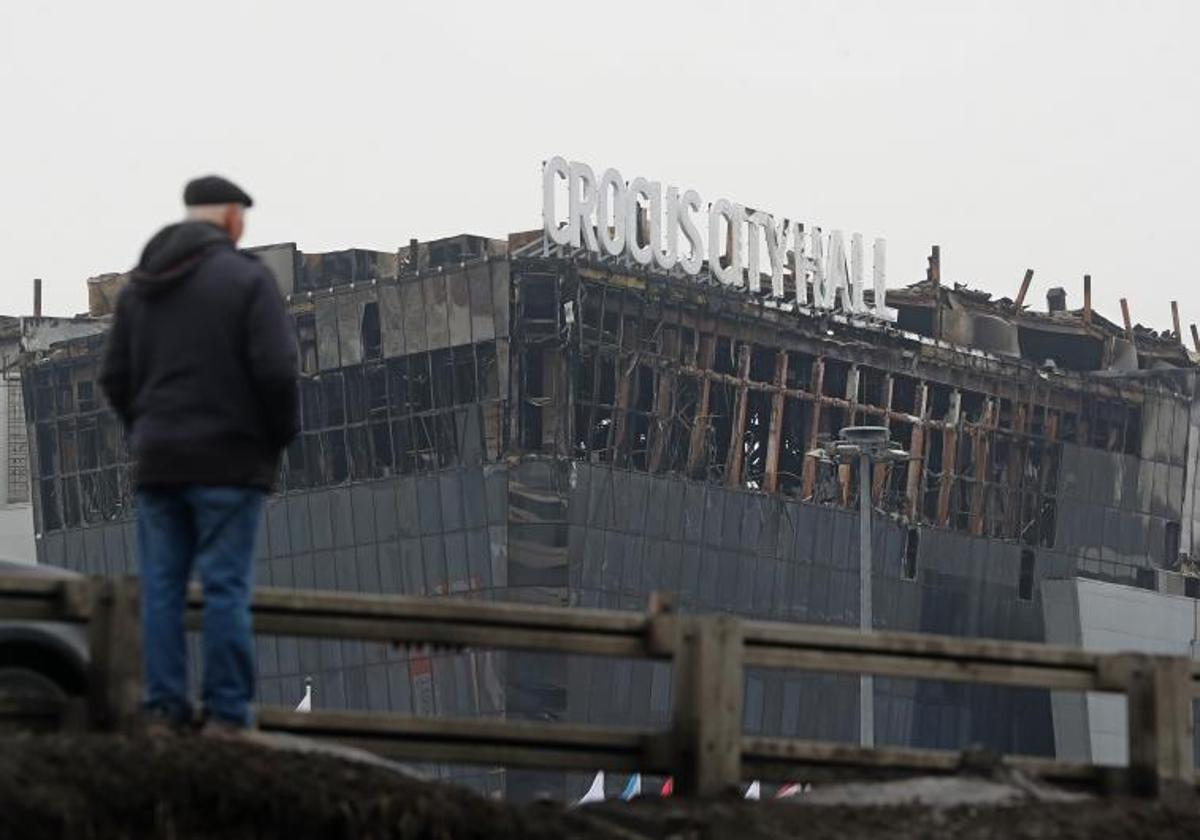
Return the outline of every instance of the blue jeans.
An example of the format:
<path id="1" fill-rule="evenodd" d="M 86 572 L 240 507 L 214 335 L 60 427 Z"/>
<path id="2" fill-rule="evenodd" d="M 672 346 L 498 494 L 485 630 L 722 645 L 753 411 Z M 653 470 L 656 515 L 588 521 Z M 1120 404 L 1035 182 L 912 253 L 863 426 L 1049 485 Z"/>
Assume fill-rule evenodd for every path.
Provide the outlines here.
<path id="1" fill-rule="evenodd" d="M 138 546 L 141 580 L 141 616 L 145 707 L 180 723 L 191 717 L 184 619 L 186 589 L 194 566 L 203 587 L 203 673 L 202 700 L 207 716 L 239 726 L 251 726 L 254 685 L 253 644 L 249 604 L 252 591 L 254 542 L 266 495 L 260 488 L 188 486 L 139 489 L 136 497 Z"/>

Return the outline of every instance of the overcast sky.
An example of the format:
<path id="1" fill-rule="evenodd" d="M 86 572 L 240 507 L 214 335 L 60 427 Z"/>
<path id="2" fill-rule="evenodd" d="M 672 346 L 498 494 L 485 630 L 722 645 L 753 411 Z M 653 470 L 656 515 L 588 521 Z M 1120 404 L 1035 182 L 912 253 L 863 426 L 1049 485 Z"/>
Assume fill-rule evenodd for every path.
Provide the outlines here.
<path id="1" fill-rule="evenodd" d="M 1189 0 L 1110 2 L 703 2 L 483 3 L 229 2 L 89 2 L 0 3 L 0 314 L 31 310 L 31 278 L 44 277 L 47 313 L 85 311 L 87 276 L 130 267 L 155 227 L 180 215 L 182 184 L 193 175 L 217 171 L 238 180 L 256 199 L 245 244 L 294 241 L 306 252 L 358 246 L 382 249 L 459 232 L 495 235 L 540 226 L 540 162 L 554 154 L 697 190 L 707 200 L 724 197 L 780 215 L 888 239 L 890 285 L 920 280 L 930 243 L 942 245 L 943 277 L 1013 297 L 1026 266 L 1038 272 L 1030 299 L 1041 308 L 1050 285 L 1067 286 L 1070 305 L 1080 305 L 1083 273 L 1092 273 L 1096 308 L 1119 321 L 1118 297 L 1129 295 L 1135 321 L 1169 327 L 1169 299 L 1179 298 L 1185 322 L 1200 321 L 1200 48 L 1200 4 Z"/>

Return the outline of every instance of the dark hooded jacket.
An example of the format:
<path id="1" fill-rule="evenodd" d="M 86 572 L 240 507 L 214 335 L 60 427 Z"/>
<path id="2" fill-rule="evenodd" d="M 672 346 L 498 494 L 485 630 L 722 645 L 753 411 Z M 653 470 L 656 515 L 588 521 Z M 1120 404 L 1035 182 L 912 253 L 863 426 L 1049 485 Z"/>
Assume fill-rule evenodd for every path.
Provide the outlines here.
<path id="1" fill-rule="evenodd" d="M 101 387 L 125 426 L 134 460 L 137 487 L 193 485 L 271 487 L 278 470 L 280 452 L 298 432 L 297 349 L 291 322 L 270 270 L 252 256 L 239 252 L 223 230 L 207 223 L 190 221 L 167 226 L 149 241 L 119 298 L 101 369 Z"/>

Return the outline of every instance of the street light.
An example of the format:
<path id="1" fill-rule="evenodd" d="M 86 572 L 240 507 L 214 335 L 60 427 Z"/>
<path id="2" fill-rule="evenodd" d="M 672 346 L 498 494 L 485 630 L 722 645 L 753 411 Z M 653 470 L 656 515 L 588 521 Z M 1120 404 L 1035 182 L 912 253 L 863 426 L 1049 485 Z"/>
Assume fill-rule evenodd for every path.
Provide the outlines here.
<path id="1" fill-rule="evenodd" d="M 808 455 L 826 463 L 850 464 L 856 459 L 859 465 L 860 561 L 860 629 L 866 633 L 873 628 L 872 597 L 872 572 L 871 485 L 869 469 L 872 462 L 882 463 L 906 460 L 910 455 L 897 442 L 890 440 L 889 429 L 878 426 L 852 426 L 841 429 L 838 439 L 826 443 L 824 447 L 811 450 Z M 860 745 L 867 748 L 874 746 L 874 716 L 873 675 L 864 673 L 860 677 Z"/>

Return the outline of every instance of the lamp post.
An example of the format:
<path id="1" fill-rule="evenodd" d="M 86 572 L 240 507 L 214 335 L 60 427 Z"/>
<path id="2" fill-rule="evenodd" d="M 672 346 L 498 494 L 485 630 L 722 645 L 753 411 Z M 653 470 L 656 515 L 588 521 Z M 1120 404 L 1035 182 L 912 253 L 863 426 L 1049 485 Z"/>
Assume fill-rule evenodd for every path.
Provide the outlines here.
<path id="1" fill-rule="evenodd" d="M 906 460 L 910 454 L 891 439 L 887 427 L 871 426 L 852 426 L 841 429 L 838 439 L 829 442 L 822 448 L 812 450 L 807 454 L 827 463 L 851 463 L 857 459 L 859 466 L 860 569 L 860 630 L 870 632 L 873 626 L 872 591 L 872 513 L 870 467 L 873 462 L 892 462 Z M 873 675 L 864 673 L 860 677 L 860 709 L 859 742 L 862 747 L 874 747 L 874 714 Z"/>

